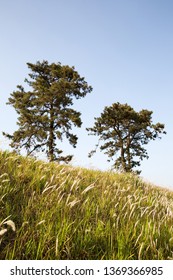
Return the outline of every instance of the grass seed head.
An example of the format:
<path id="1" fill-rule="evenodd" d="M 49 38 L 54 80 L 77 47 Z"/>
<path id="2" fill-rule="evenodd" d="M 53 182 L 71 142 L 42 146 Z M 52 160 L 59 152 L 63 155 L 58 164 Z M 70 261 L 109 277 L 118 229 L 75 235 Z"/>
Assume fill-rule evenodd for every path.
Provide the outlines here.
<path id="1" fill-rule="evenodd" d="M 7 231 L 7 229 L 4 229 L 0 230 L 0 236 L 3 236 Z"/>
<path id="2" fill-rule="evenodd" d="M 16 231 L 15 223 L 11 220 L 7 220 L 7 221 L 3 223 L 6 224 L 11 227 L 12 230 L 15 231 Z"/>

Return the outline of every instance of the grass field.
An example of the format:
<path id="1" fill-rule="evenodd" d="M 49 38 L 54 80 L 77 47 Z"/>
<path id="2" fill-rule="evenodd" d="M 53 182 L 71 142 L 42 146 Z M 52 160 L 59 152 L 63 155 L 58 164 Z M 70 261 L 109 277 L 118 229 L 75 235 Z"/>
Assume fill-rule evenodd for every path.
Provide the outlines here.
<path id="1" fill-rule="evenodd" d="M 130 174 L 118 174 L 111 172 L 104 172 L 60 165 L 53 163 L 47 163 L 30 158 L 23 157 L 7 152 L 0 152 L 0 259 L 34 259 L 50 260 L 59 259 L 63 260 L 106 259 L 130 260 L 137 259 L 173 259 L 173 192 L 145 183 L 137 176 Z"/>

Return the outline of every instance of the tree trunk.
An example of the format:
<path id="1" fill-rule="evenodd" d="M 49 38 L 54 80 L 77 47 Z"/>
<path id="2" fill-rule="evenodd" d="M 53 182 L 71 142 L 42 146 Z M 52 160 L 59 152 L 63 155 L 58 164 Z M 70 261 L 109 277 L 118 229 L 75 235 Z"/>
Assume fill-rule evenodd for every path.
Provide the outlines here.
<path id="1" fill-rule="evenodd" d="M 126 165 L 124 154 L 124 148 L 122 144 L 121 151 L 121 163 L 123 171 L 125 172 L 127 171 L 126 168 L 127 170 Z"/>
<path id="2" fill-rule="evenodd" d="M 50 162 L 53 161 L 54 161 L 54 136 L 53 131 L 50 127 L 50 131 L 48 145 L 48 157 Z"/>
<path id="3" fill-rule="evenodd" d="M 129 173 L 132 169 L 131 162 L 130 147 L 131 141 L 130 140 L 130 136 L 129 134 L 127 141 L 127 156 L 128 166 L 127 167 Z"/>
<path id="4" fill-rule="evenodd" d="M 54 121 L 53 117 L 54 119 L 53 109 L 53 105 L 51 106 L 50 115 L 50 122 L 49 133 L 48 148 L 48 157 L 50 162 L 54 161 Z"/>

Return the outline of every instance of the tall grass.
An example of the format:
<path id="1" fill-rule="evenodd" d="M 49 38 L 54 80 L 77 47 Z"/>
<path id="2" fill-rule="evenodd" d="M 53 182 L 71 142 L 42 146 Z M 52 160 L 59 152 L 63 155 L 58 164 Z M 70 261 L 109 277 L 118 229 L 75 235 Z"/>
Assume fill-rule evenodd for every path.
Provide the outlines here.
<path id="1" fill-rule="evenodd" d="M 0 152 L 0 259 L 44 259 L 48 260 L 57 259 L 160 259 L 173 259 L 173 192 L 144 183 L 141 179 L 131 174 L 118 174 L 111 172 L 103 172 L 65 166 L 54 163 L 48 163 L 6 152 Z"/>

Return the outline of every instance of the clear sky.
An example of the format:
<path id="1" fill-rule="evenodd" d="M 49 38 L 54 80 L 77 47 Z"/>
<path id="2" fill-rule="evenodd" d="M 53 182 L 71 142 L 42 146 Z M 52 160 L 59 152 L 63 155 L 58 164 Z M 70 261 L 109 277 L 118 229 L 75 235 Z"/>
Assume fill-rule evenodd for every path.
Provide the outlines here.
<path id="1" fill-rule="evenodd" d="M 76 149 L 71 148 L 65 141 L 63 144 L 64 152 L 74 154 L 73 164 L 88 167 L 92 167 L 105 170 L 111 167 L 111 163 L 107 163 L 107 156 L 98 152 L 93 158 L 88 159 L 87 155 L 97 142 L 97 138 L 93 136 L 88 136 L 84 128 L 93 126 L 94 117 L 99 117 L 105 106 L 110 106 L 113 102 L 128 103 L 136 110 L 147 109 L 153 111 L 153 121 L 164 123 L 167 133 L 161 140 L 157 140 L 146 146 L 150 158 L 141 163 L 142 177 L 151 182 L 162 186 L 173 187 L 172 163 L 173 155 L 173 115 L 172 111 L 173 101 L 173 0 L 41 0 L 5 0 L 0 0 L 0 74 L 1 78 L 0 87 L 0 110 L 1 114 L 0 131 L 13 132 L 16 128 L 17 115 L 14 109 L 6 104 L 11 92 L 16 91 L 16 85 L 20 84 L 24 85 L 24 80 L 28 73 L 27 62 L 34 63 L 39 60 L 46 60 L 50 62 L 59 62 L 73 66 L 86 80 L 93 88 L 93 92 L 84 98 L 75 102 L 74 107 L 82 113 L 83 127 L 75 130 L 79 138 L 78 144 Z M 0 134 L 0 149 L 9 149 L 7 141 Z"/>

